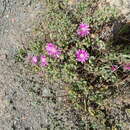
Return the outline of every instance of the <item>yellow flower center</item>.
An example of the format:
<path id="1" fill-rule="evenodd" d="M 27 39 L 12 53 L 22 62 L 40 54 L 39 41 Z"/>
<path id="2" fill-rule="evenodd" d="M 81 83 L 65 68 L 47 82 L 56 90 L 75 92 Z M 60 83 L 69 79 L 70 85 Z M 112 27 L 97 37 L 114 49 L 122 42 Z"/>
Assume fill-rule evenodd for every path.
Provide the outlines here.
<path id="1" fill-rule="evenodd" d="M 83 58 L 85 56 L 82 54 L 80 54 L 80 57 Z"/>

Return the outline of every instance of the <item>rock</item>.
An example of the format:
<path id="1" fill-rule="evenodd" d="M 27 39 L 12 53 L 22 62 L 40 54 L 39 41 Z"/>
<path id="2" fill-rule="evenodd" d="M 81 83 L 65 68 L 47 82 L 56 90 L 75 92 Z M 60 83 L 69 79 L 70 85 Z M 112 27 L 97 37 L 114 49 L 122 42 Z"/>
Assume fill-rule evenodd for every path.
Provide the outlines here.
<path id="1" fill-rule="evenodd" d="M 126 18 L 129 23 L 130 19 L 130 0 L 105 0 L 110 3 L 110 5 L 120 10 L 123 15 L 125 15 Z"/>

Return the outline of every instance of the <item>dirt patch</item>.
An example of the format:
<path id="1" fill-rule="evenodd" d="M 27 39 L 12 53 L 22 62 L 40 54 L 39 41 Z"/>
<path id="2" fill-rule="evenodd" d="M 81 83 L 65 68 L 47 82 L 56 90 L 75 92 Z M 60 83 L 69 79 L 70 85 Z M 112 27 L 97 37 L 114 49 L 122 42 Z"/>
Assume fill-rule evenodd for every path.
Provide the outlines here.
<path id="1" fill-rule="evenodd" d="M 45 5 L 41 2 L 37 2 L 34 0 L 24 0 L 20 1 L 14 0 L 5 0 L 0 2 L 0 47 L 0 100 L 0 130 L 38 130 L 45 127 L 47 123 L 46 111 L 45 106 L 43 107 L 44 106 L 35 107 L 32 103 L 33 101 L 32 96 L 30 96 L 27 89 L 28 85 L 32 85 L 29 83 L 30 84 L 25 84 L 25 79 L 19 78 L 19 81 L 17 76 L 21 74 L 22 66 L 15 64 L 14 57 L 13 57 L 15 54 L 18 48 L 23 46 L 30 37 L 30 31 L 34 26 L 35 21 L 39 22 L 40 16 L 38 16 L 39 11 L 44 11 Z"/>

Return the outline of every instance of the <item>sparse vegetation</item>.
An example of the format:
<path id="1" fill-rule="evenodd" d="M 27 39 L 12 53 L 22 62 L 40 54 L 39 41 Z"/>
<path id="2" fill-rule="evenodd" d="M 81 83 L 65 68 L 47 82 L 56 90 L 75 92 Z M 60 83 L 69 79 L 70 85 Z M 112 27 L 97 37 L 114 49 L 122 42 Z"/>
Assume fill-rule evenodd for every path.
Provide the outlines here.
<path id="1" fill-rule="evenodd" d="M 28 49 L 21 49 L 16 57 L 17 61 L 23 61 L 28 60 L 28 64 L 27 62 L 26 65 L 32 72 L 40 72 L 44 73 L 44 77 L 47 81 L 56 82 L 62 81 L 62 87 L 66 90 L 68 97 L 69 102 L 74 108 L 82 111 L 81 117 L 87 116 L 87 126 L 82 128 L 85 129 L 104 130 L 108 128 L 113 130 L 120 129 L 123 125 L 122 120 L 118 120 L 110 117 L 108 110 L 115 107 L 108 101 L 114 99 L 122 93 L 119 91 L 125 89 L 129 87 L 130 61 L 130 48 L 129 44 L 122 43 L 128 41 L 127 37 L 123 40 L 121 42 L 118 40 L 115 41 L 114 36 L 112 36 L 112 30 L 113 22 L 121 19 L 116 10 L 112 8 L 107 5 L 102 8 L 98 6 L 99 2 L 98 0 L 93 0 L 89 1 L 85 0 L 78 3 L 74 6 L 68 4 L 68 0 L 63 1 L 55 0 L 51 1 L 47 0 L 47 6 L 48 8 L 47 13 L 42 22 L 39 26 L 35 31 L 37 36 L 34 42 L 30 44 Z M 82 31 L 87 28 L 89 32 L 84 35 L 78 35 L 77 30 L 80 29 L 81 24 L 87 25 L 79 31 Z M 80 50 L 85 51 L 78 53 L 78 56 L 84 55 L 85 59 L 77 60 L 76 52 Z M 124 34 L 124 28 L 118 32 Z M 128 26 L 125 32 L 127 32 L 129 27 Z M 110 32 L 107 30 L 111 30 L 110 34 L 107 34 Z M 86 58 L 86 54 L 89 56 Z"/>

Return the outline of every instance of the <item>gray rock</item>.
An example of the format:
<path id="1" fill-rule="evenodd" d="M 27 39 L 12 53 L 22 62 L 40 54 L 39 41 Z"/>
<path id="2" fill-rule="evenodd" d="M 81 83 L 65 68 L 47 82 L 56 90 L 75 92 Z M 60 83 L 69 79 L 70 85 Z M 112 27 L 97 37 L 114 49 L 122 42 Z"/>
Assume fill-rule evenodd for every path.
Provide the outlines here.
<path id="1" fill-rule="evenodd" d="M 130 0 L 105 0 L 110 3 L 110 5 L 114 7 L 119 9 L 123 15 L 124 14 L 126 16 L 128 23 L 130 20 Z"/>

